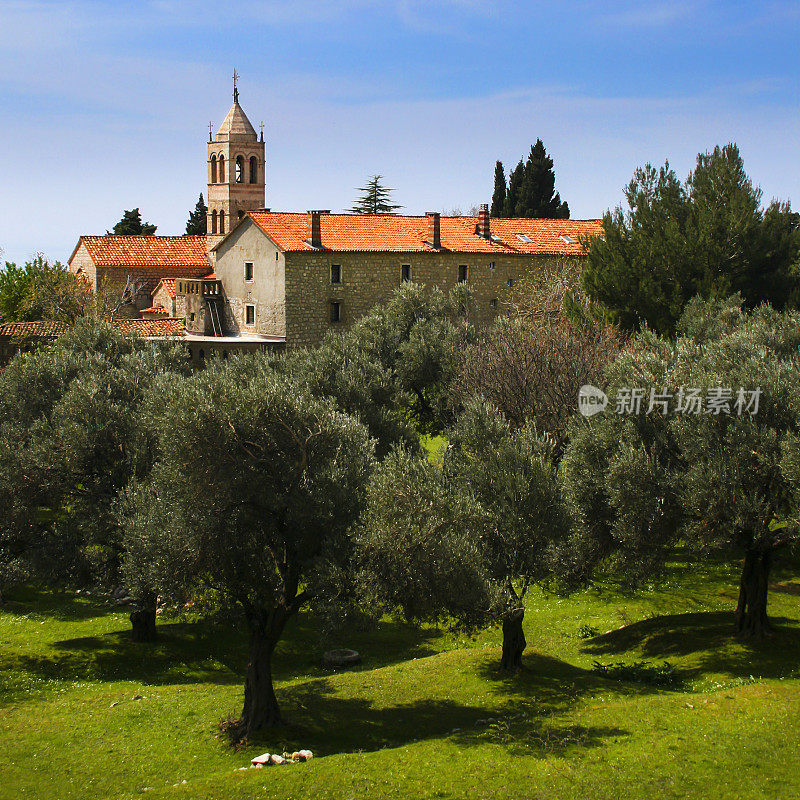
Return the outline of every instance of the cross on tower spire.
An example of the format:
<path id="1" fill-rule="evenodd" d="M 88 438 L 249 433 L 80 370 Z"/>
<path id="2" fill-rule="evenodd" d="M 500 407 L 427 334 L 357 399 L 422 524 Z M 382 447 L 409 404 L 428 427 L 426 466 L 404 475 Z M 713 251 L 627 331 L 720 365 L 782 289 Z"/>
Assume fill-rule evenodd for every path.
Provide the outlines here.
<path id="1" fill-rule="evenodd" d="M 240 76 L 234 68 L 233 79 L 233 98 L 235 103 L 238 103 L 238 93 L 237 82 Z"/>
<path id="2" fill-rule="evenodd" d="M 213 142 L 213 128 L 212 123 L 210 120 L 208 125 L 209 129 L 209 142 Z"/>
<path id="3" fill-rule="evenodd" d="M 264 125 L 263 120 L 260 124 L 260 133 L 261 133 L 260 137 L 260 141 L 264 141 L 263 133 L 264 131 Z"/>

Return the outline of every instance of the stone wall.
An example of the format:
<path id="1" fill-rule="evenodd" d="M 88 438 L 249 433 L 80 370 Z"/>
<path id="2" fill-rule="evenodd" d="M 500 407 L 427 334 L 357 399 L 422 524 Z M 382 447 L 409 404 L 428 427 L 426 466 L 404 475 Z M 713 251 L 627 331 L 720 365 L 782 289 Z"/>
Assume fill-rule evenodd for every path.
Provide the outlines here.
<path id="1" fill-rule="evenodd" d="M 290 252 L 285 254 L 286 314 L 286 346 L 312 346 L 318 344 L 329 330 L 345 330 L 375 305 L 389 300 L 393 291 L 400 285 L 402 265 L 410 265 L 410 280 L 449 291 L 459 281 L 459 267 L 466 266 L 466 282 L 472 291 L 474 299 L 474 319 L 479 324 L 491 322 L 497 315 L 509 311 L 520 283 L 535 276 L 547 257 L 446 253 L 302 253 Z M 331 265 L 340 265 L 341 283 L 331 284 Z M 333 302 L 339 303 L 340 322 L 330 321 Z"/>
<path id="2" fill-rule="evenodd" d="M 225 295 L 225 320 L 223 324 L 227 334 L 257 334 L 284 337 L 286 330 L 286 307 L 284 287 L 285 263 L 284 255 L 266 235 L 248 218 L 237 229 L 232 232 L 216 252 L 216 276 L 223 283 Z M 253 306 L 254 320 L 252 325 L 247 325 L 246 308 L 249 304 Z M 245 263 L 253 263 L 252 280 L 246 280 Z"/>

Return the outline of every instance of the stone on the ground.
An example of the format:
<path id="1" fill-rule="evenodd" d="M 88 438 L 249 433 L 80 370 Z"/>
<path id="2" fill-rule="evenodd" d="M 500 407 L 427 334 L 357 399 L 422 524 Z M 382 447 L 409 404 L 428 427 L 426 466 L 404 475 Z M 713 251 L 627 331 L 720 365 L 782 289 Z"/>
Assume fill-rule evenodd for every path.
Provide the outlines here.
<path id="1" fill-rule="evenodd" d="M 262 764 L 268 764 L 271 757 L 271 753 L 265 753 L 255 757 L 251 760 L 251 764 L 255 765 Z"/>
<path id="2" fill-rule="evenodd" d="M 280 765 L 285 763 L 285 759 L 281 756 L 277 754 L 270 755 L 269 763 L 276 765 Z"/>
<path id="3" fill-rule="evenodd" d="M 349 649 L 336 649 L 325 652 L 322 658 L 322 663 L 324 667 L 332 668 L 352 666 L 361 663 L 361 656 L 357 651 Z"/>
<path id="4" fill-rule="evenodd" d="M 314 757 L 312 751 L 305 749 L 298 751 L 298 755 L 299 755 L 301 760 L 306 761 L 310 760 Z"/>

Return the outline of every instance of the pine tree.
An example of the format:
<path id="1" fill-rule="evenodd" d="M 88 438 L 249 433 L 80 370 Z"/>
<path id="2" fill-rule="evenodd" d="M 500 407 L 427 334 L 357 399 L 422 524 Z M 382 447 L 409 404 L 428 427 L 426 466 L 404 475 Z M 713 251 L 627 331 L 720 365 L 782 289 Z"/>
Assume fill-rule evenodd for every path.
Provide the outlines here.
<path id="1" fill-rule="evenodd" d="M 202 193 L 200 193 L 199 198 L 194 211 L 190 213 L 186 226 L 186 235 L 204 236 L 207 232 L 207 207 Z"/>
<path id="2" fill-rule="evenodd" d="M 358 189 L 362 194 L 353 207 L 347 210 L 351 213 L 358 214 L 389 214 L 403 207 L 390 202 L 392 189 L 385 187 L 381 184 L 382 175 L 374 175 L 367 181 L 366 186 Z"/>
<path id="3" fill-rule="evenodd" d="M 555 177 L 552 158 L 548 155 L 540 138 L 532 147 L 524 167 L 524 174 L 515 216 L 529 218 L 549 218 L 564 219 L 569 218 L 569 209 L 566 202 L 562 202 L 559 193 L 555 191 Z"/>
<path id="4" fill-rule="evenodd" d="M 112 231 L 107 231 L 106 235 L 140 235 L 149 236 L 155 233 L 157 226 L 146 222 L 142 222 L 140 211 L 138 207 L 131 210 L 125 210 L 122 218 L 114 227 Z"/>
<path id="5" fill-rule="evenodd" d="M 490 212 L 491 217 L 497 218 L 503 216 L 507 190 L 504 168 L 502 162 L 498 160 L 495 167 L 494 182 L 494 189 Z"/>
<path id="6" fill-rule="evenodd" d="M 510 172 L 509 177 L 508 190 L 505 201 L 503 216 L 508 218 L 522 215 L 517 213 L 525 172 L 525 167 L 521 158 L 516 167 Z"/>

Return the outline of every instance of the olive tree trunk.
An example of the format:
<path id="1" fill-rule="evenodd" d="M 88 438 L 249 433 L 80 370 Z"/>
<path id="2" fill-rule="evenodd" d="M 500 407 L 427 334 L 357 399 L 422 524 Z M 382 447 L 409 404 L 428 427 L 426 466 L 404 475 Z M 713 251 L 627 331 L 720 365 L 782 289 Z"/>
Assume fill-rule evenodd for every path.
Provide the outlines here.
<path id="1" fill-rule="evenodd" d="M 245 739 L 255 731 L 282 724 L 281 712 L 274 691 L 272 675 L 272 660 L 274 651 L 292 611 L 279 607 L 269 612 L 261 612 L 249 616 L 250 634 L 250 644 L 249 659 L 245 681 L 243 710 L 240 718 L 233 728 L 234 738 L 240 740 Z"/>
<path id="2" fill-rule="evenodd" d="M 522 669 L 522 656 L 527 643 L 524 634 L 522 625 L 524 617 L 524 607 L 513 610 L 503 618 L 502 627 L 503 635 L 501 665 L 502 669 L 509 672 L 516 672 Z"/>
<path id="3" fill-rule="evenodd" d="M 772 550 L 748 551 L 745 556 L 740 583 L 740 589 L 736 615 L 736 631 L 743 636 L 761 638 L 771 629 L 767 614 L 768 584 L 772 561 Z"/>
<path id="4" fill-rule="evenodd" d="M 156 624 L 156 608 L 157 598 L 155 592 L 145 594 L 137 600 L 137 606 L 130 615 L 130 619 L 132 626 L 131 636 L 133 641 L 138 642 L 150 642 L 155 641 L 157 637 Z"/>

